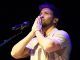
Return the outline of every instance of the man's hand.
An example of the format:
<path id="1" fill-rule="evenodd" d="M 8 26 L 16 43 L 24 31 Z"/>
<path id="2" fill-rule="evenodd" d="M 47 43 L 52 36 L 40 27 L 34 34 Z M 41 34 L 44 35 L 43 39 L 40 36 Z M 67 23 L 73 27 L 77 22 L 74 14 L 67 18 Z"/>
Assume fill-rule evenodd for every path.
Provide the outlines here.
<path id="1" fill-rule="evenodd" d="M 41 30 L 42 29 L 42 25 L 41 18 L 39 15 L 35 20 L 35 21 L 32 27 L 32 31 L 36 32 L 37 30 Z"/>

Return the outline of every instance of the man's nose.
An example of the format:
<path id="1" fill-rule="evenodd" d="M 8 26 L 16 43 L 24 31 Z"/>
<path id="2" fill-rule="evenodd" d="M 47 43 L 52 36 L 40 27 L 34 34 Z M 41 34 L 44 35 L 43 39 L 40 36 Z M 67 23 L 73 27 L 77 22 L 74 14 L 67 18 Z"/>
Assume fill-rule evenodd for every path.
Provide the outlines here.
<path id="1" fill-rule="evenodd" d="M 44 18 L 44 15 L 40 15 L 41 18 Z"/>

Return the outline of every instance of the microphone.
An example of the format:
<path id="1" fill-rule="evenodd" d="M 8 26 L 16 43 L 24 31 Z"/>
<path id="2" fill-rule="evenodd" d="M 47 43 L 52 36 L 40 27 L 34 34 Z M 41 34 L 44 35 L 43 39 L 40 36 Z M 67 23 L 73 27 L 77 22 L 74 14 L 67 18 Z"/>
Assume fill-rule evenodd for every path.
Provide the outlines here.
<path id="1" fill-rule="evenodd" d="M 25 21 L 21 24 L 18 24 L 13 27 L 12 26 L 12 30 L 24 30 L 22 29 L 26 28 L 30 26 L 30 22 L 29 21 Z"/>

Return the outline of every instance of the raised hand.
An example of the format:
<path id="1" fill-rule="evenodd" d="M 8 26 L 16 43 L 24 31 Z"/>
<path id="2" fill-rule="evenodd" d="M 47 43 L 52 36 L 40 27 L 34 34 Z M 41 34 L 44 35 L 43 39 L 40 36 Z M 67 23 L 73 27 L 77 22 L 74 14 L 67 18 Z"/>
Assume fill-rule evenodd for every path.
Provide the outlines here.
<path id="1" fill-rule="evenodd" d="M 34 32 L 38 30 L 42 30 L 42 27 L 41 16 L 38 16 L 35 20 L 35 21 L 32 27 L 32 31 L 34 31 Z"/>

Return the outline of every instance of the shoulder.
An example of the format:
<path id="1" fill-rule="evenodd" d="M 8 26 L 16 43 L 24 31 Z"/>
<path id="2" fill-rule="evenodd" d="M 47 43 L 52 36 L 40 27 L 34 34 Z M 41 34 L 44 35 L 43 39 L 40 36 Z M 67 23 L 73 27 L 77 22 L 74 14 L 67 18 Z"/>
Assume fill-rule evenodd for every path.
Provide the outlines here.
<path id="1" fill-rule="evenodd" d="M 70 39 L 69 34 L 64 30 L 57 30 L 55 34 L 55 35 L 62 36 L 67 39 Z"/>
<path id="2" fill-rule="evenodd" d="M 70 35 L 65 31 L 63 30 L 59 30 L 55 33 L 58 33 L 64 35 Z"/>
<path id="3" fill-rule="evenodd" d="M 70 35 L 64 30 L 60 30 L 56 28 L 52 31 L 51 35 L 52 33 L 52 35 L 55 34 L 66 35 Z"/>

